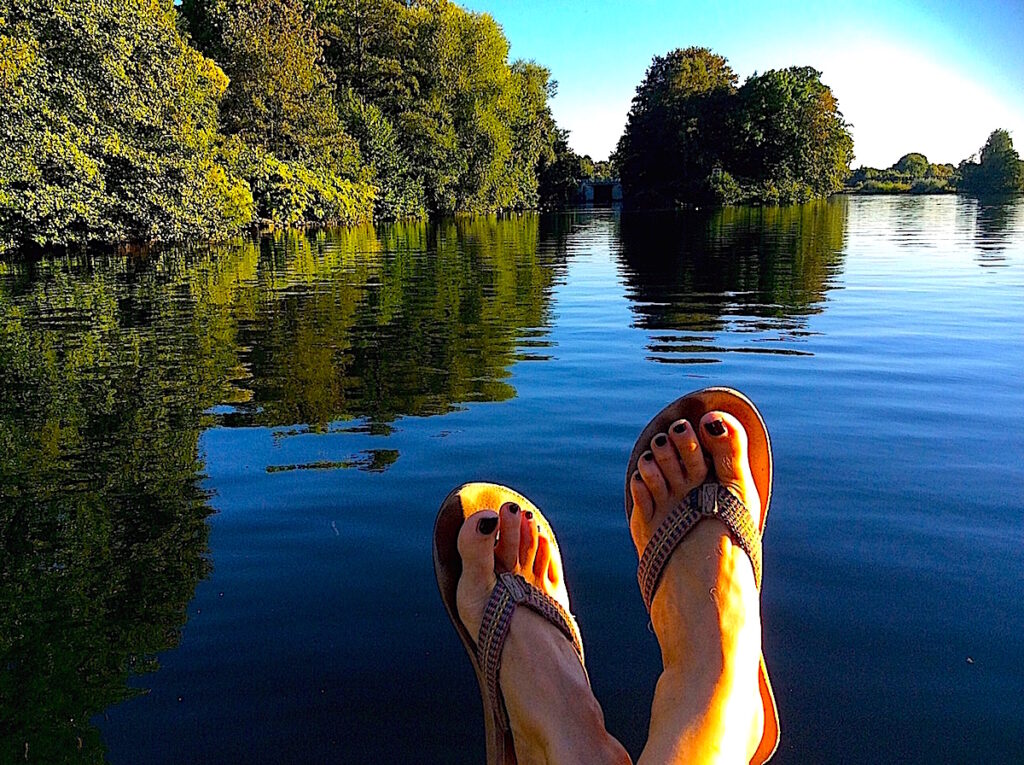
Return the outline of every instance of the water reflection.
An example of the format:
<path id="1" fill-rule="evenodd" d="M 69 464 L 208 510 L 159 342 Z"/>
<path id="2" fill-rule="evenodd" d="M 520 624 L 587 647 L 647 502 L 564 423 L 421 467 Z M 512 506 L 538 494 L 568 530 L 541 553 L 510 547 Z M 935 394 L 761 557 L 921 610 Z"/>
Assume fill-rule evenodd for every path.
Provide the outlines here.
<path id="1" fill-rule="evenodd" d="M 979 266 L 1001 266 L 1006 264 L 1003 253 L 1012 242 L 1015 231 L 1016 218 L 1015 213 L 1017 209 L 1011 198 L 1002 200 L 978 200 L 974 225 L 974 242 L 977 249 Z"/>
<path id="2" fill-rule="evenodd" d="M 0 291 L 0 624 L 0 762 L 73 762 L 102 760 L 103 745 L 88 716 L 133 694 L 124 684 L 128 674 L 155 670 L 154 653 L 176 644 L 188 601 L 205 573 L 208 505 L 198 486 L 197 446 L 205 400 L 216 390 L 220 369 L 195 340 L 208 328 L 190 309 L 170 300 L 146 316 L 124 310 L 131 279 L 122 263 L 66 261 L 15 272 Z"/>
<path id="3" fill-rule="evenodd" d="M 237 411 L 224 418 L 225 423 L 275 425 L 302 423 L 321 431 L 332 421 L 360 418 L 379 431 L 400 415 L 438 415 L 464 402 L 506 400 L 515 394 L 504 379 L 521 346 L 544 347 L 550 289 L 561 265 L 557 256 L 539 255 L 537 217 L 514 219 L 389 227 L 376 239 L 371 228 L 346 234 L 357 241 L 345 243 L 336 238 L 309 239 L 294 235 L 263 243 L 256 293 L 246 304 L 252 311 L 238 318 L 238 345 L 245 351 L 236 385 Z"/>
<path id="4" fill-rule="evenodd" d="M 662 331 L 652 337 L 649 359 L 669 363 L 704 363 L 718 360 L 726 352 L 803 354 L 800 344 L 808 334 L 806 317 L 821 311 L 825 296 L 840 268 L 845 239 L 848 199 L 838 199 L 785 208 L 729 208 L 717 211 L 664 216 L 622 215 L 619 233 L 622 269 L 638 327 Z M 730 346 L 721 345 L 717 337 L 729 334 Z"/>
<path id="5" fill-rule="evenodd" d="M 544 357 L 551 287 L 565 268 L 558 237 L 541 250 L 537 217 L 406 225 L 306 235 L 293 233 L 199 250 L 167 252 L 145 261 L 111 257 L 69 258 L 0 266 L 0 720 L 0 761 L 101 761 L 104 747 L 88 718 L 137 692 L 126 686 L 129 676 L 157 669 L 156 653 L 176 646 L 196 584 L 207 574 L 208 497 L 200 490 L 199 434 L 217 424 L 275 426 L 275 437 L 333 429 L 385 433 L 398 416 L 440 414 L 465 402 L 505 400 L 516 394 L 506 380 L 508 367 L 523 355 Z M 268 472 L 345 468 L 381 473 L 400 456 L 394 449 L 369 449 L 343 460 L 267 466 Z"/>

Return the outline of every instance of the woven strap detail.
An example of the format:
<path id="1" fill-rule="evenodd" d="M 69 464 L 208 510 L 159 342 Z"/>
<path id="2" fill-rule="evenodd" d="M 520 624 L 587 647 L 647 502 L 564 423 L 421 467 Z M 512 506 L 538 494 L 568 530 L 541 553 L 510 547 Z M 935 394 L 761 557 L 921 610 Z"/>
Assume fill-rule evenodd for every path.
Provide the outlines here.
<path id="1" fill-rule="evenodd" d="M 659 527 L 644 550 L 638 569 L 638 580 L 643 598 L 648 612 L 665 566 L 676 547 L 701 519 L 713 517 L 717 518 L 727 526 L 735 541 L 747 554 L 752 564 L 756 586 L 760 590 L 762 577 L 761 534 L 755 525 L 750 512 L 733 492 L 717 483 L 707 483 L 695 489 L 676 507 Z"/>
<path id="2" fill-rule="evenodd" d="M 555 600 L 517 574 L 503 573 L 498 578 L 484 611 L 477 646 L 478 659 L 485 675 L 488 695 L 492 712 L 502 731 L 508 730 L 508 718 L 498 684 L 498 680 L 504 643 L 507 637 L 513 613 L 520 604 L 539 614 L 558 628 L 570 642 L 583 664 L 583 648 L 579 630 L 574 618 Z"/>

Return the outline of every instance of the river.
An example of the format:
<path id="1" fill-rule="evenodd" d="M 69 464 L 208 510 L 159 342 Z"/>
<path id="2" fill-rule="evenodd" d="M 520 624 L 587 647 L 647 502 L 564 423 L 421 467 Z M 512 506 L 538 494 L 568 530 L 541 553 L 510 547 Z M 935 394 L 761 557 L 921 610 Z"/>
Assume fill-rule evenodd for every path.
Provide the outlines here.
<path id="1" fill-rule="evenodd" d="M 637 433 L 664 402 L 706 385 L 733 385 L 759 404 L 773 437 L 777 479 L 765 542 L 764 647 L 783 721 L 779 762 L 1020 762 L 1024 754 L 1024 201 L 993 203 L 943 197 L 846 197 L 795 207 L 642 216 L 609 209 L 278 235 L 130 257 L 99 253 L 0 264 L 0 758 L 3 762 L 218 763 L 362 762 L 475 763 L 483 760 L 482 714 L 474 676 L 437 595 L 429 551 L 437 506 L 454 485 L 473 479 L 508 483 L 540 504 L 558 532 L 594 687 L 611 730 L 636 757 L 642 747 L 660 658 L 638 592 L 622 497 L 624 466 Z"/>

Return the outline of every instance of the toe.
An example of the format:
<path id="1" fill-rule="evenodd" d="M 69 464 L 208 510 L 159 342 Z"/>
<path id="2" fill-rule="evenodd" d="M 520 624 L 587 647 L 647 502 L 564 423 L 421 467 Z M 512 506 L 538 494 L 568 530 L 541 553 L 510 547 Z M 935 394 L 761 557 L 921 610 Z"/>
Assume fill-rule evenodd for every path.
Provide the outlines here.
<path id="1" fill-rule="evenodd" d="M 504 502 L 499 511 L 499 530 L 494 552 L 497 569 L 505 571 L 514 571 L 518 563 L 521 533 L 521 515 L 519 505 L 513 502 Z"/>
<path id="2" fill-rule="evenodd" d="M 545 535 L 541 534 L 538 537 L 538 543 L 537 552 L 533 564 L 533 574 L 538 580 L 542 581 L 546 578 L 547 572 L 553 556 L 550 542 Z"/>
<path id="3" fill-rule="evenodd" d="M 671 493 L 677 496 L 683 493 L 686 489 L 686 480 L 679 454 L 665 433 L 658 433 L 651 441 L 650 450 L 655 459 Z"/>
<path id="4" fill-rule="evenodd" d="M 553 554 L 549 556 L 549 562 L 546 571 L 545 578 L 549 585 L 556 589 L 560 587 L 562 580 L 561 562 L 559 556 Z"/>
<path id="5" fill-rule="evenodd" d="M 734 417 L 725 412 L 713 411 L 703 416 L 700 426 L 700 438 L 705 448 L 711 455 L 718 481 L 724 485 L 731 486 L 739 495 L 752 514 L 759 527 L 763 524 L 763 515 L 759 494 L 749 465 L 748 442 L 747 435 L 741 423 Z"/>
<path id="6" fill-rule="evenodd" d="M 485 582 L 494 578 L 494 565 L 495 543 L 499 522 L 498 514 L 491 510 L 482 510 L 468 517 L 460 530 L 457 542 L 457 548 L 462 560 L 463 575 Z"/>
<path id="7" fill-rule="evenodd" d="M 745 431 L 737 419 L 725 412 L 713 411 L 704 415 L 701 420 L 700 438 L 703 444 L 712 457 L 719 480 L 725 482 L 741 479 L 743 469 L 746 463 L 746 453 L 747 439 Z"/>
<path id="8" fill-rule="evenodd" d="M 687 480 L 687 488 L 691 488 L 702 484 L 707 476 L 707 465 L 695 432 L 689 422 L 683 418 L 673 423 L 668 434 L 680 457 Z"/>
<path id="9" fill-rule="evenodd" d="M 656 505 L 661 505 L 668 501 L 669 490 L 665 479 L 651 451 L 645 451 L 638 461 L 637 468 Z"/>
<path id="10" fill-rule="evenodd" d="M 630 490 L 634 506 L 633 517 L 641 519 L 646 522 L 650 522 L 652 520 L 655 508 L 653 499 L 650 492 L 647 488 L 639 471 L 634 471 L 631 478 L 630 485 Z"/>
<path id="11" fill-rule="evenodd" d="M 535 519 L 532 511 L 521 512 L 520 544 L 519 553 L 519 564 L 522 570 L 532 571 L 534 561 L 537 553 L 539 536 Z"/>

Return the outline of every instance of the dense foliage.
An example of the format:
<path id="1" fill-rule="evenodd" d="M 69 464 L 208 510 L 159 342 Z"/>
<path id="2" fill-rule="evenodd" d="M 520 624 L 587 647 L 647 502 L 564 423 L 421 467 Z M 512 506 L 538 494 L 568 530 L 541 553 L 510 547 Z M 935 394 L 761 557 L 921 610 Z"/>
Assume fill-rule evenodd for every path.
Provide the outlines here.
<path id="1" fill-rule="evenodd" d="M 547 191 L 560 194 L 577 178 L 574 156 L 552 119 L 548 103 L 555 91 L 548 70 L 532 62 L 510 61 L 504 32 L 490 16 L 465 10 L 444 0 L 199 0 L 7 0 L 0 0 L 0 89 L 5 99 L 0 121 L 0 251 L 32 243 L 42 246 L 212 237 L 251 223 L 351 223 L 370 218 L 420 217 L 429 212 L 491 211 L 538 206 Z"/>
<path id="2" fill-rule="evenodd" d="M 252 220 L 252 198 L 249 190 L 221 161 L 217 130 L 217 104 L 228 83 L 222 71 L 186 44 L 175 27 L 175 13 L 170 3 L 151 0 L 0 0 L 0 168 L 0 251 L 19 243 L 67 245 L 95 240 L 172 239 L 210 235 Z"/>
<path id="3" fill-rule="evenodd" d="M 962 161 L 958 168 L 961 176 L 960 188 L 964 191 L 976 194 L 1004 194 L 1024 191 L 1024 164 L 1013 146 L 1011 138 L 1007 130 L 997 129 L 991 134 L 980 151 L 980 162 L 974 162 L 972 158 Z"/>
<path id="4" fill-rule="evenodd" d="M 979 153 L 980 162 L 973 156 L 960 162 L 958 166 L 947 164 L 938 165 L 930 162 L 922 153 L 908 153 L 889 168 L 881 169 L 862 167 L 853 172 L 847 181 L 846 188 L 849 192 L 870 194 L 875 193 L 938 193 L 959 192 L 976 195 L 1003 195 L 1024 191 L 1024 163 L 1014 148 L 1008 130 L 994 130 Z"/>
<path id="5" fill-rule="evenodd" d="M 925 155 L 915 152 L 904 155 L 893 166 L 883 169 L 861 167 L 854 171 L 846 181 L 846 190 L 856 193 L 870 194 L 903 193 L 923 194 L 953 192 L 956 188 L 959 176 L 955 167 L 950 164 L 938 164 L 930 163 Z"/>
<path id="6" fill-rule="evenodd" d="M 853 153 L 852 139 L 832 91 L 820 81 L 820 73 L 808 66 L 774 70 L 750 77 L 741 87 L 726 59 L 705 48 L 690 48 L 655 57 L 634 97 L 625 131 L 614 154 L 626 197 L 642 207 L 718 203 L 803 201 L 838 191 L 848 172 Z"/>

